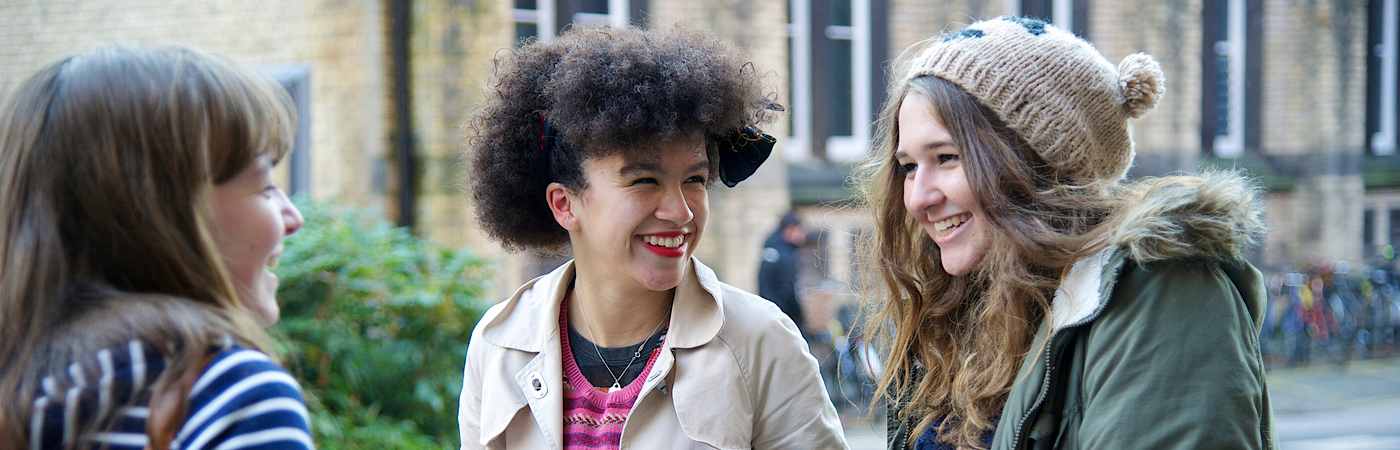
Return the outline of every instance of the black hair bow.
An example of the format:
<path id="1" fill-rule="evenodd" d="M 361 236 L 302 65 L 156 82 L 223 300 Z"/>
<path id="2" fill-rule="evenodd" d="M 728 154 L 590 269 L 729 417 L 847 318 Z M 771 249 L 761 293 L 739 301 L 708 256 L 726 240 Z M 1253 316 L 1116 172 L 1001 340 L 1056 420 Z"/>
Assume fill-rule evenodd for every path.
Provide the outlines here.
<path id="1" fill-rule="evenodd" d="M 718 155 L 719 161 L 719 173 L 722 183 L 731 188 L 753 175 L 770 155 L 777 139 L 753 126 L 746 126 L 736 131 L 732 136 L 721 139 Z"/>

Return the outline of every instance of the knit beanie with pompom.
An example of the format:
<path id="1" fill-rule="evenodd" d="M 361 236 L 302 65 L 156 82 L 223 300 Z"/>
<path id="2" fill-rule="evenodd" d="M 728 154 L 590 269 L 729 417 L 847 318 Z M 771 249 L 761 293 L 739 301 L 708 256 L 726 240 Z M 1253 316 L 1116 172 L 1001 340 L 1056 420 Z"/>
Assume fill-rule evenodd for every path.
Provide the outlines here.
<path id="1" fill-rule="evenodd" d="M 1164 76 L 1158 63 L 1150 56 L 1139 52 L 1125 58 L 1116 68 L 1090 44 L 1071 33 L 1039 20 L 1020 17 L 1001 17 L 974 23 L 960 30 L 937 37 L 913 59 L 903 82 L 922 76 L 936 76 L 958 85 L 994 112 L 1017 133 L 1065 180 L 1078 183 L 1119 180 L 1124 177 L 1135 155 L 1127 119 L 1139 117 L 1154 107 L 1165 90 Z"/>

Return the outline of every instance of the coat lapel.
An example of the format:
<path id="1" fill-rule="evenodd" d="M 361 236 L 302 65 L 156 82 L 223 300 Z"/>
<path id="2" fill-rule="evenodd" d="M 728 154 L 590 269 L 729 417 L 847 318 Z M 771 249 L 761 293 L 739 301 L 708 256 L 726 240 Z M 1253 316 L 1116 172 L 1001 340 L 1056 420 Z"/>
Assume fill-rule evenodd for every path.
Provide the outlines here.
<path id="1" fill-rule="evenodd" d="M 530 406 L 530 410 L 538 426 L 552 449 L 562 449 L 562 421 L 563 377 L 559 351 L 543 351 L 517 372 L 515 376 L 516 385 Z"/>

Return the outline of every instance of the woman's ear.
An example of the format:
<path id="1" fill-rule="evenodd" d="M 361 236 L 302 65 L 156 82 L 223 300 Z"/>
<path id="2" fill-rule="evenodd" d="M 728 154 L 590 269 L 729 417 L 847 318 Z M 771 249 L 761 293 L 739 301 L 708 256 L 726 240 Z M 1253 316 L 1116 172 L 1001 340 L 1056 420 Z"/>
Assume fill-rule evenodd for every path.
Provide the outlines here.
<path id="1" fill-rule="evenodd" d="M 577 226 L 578 222 L 574 209 L 577 205 L 578 199 L 570 189 L 563 185 L 557 182 L 553 182 L 546 188 L 546 201 L 557 223 L 562 227 L 570 231 L 574 231 Z"/>

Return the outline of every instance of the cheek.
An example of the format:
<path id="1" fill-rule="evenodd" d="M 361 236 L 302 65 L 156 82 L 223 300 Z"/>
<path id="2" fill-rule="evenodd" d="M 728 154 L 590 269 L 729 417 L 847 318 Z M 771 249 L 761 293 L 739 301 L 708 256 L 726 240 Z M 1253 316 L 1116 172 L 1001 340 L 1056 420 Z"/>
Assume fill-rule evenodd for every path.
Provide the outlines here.
<path id="1" fill-rule="evenodd" d="M 703 226 L 703 221 L 706 217 L 708 212 L 708 190 L 704 188 L 700 188 L 695 192 L 687 195 L 687 204 L 691 209 L 695 217 L 695 221 Z"/>
<path id="2" fill-rule="evenodd" d="M 284 231 L 277 208 L 266 205 L 257 205 L 232 218 L 221 228 L 220 245 L 230 263 L 242 270 L 249 272 L 260 272 L 282 240 Z"/>

